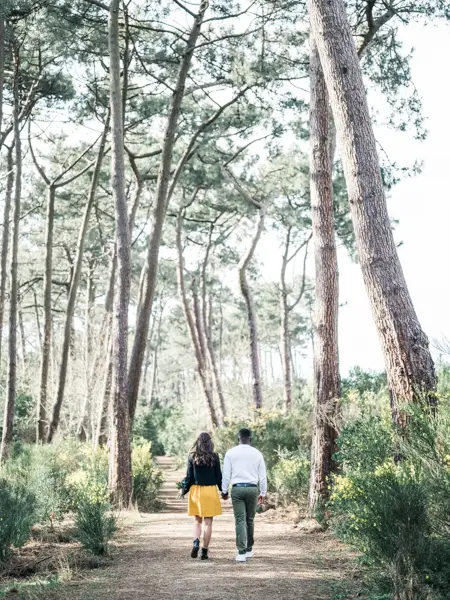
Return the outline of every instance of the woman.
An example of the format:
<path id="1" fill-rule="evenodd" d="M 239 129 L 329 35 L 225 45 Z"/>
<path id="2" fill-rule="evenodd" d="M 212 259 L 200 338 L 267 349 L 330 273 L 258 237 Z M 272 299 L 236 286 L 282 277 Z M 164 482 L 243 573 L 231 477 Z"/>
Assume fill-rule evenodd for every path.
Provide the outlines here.
<path id="1" fill-rule="evenodd" d="M 200 548 L 200 539 L 203 525 L 203 544 L 201 556 L 202 560 L 208 560 L 208 550 L 212 533 L 213 518 L 222 514 L 222 510 L 218 490 L 221 490 L 222 478 L 219 456 L 214 451 L 214 445 L 208 433 L 201 433 L 192 448 L 188 458 L 187 476 L 182 483 L 182 495 L 189 493 L 188 504 L 188 515 L 194 517 L 194 539 L 191 557 L 197 559 Z"/>

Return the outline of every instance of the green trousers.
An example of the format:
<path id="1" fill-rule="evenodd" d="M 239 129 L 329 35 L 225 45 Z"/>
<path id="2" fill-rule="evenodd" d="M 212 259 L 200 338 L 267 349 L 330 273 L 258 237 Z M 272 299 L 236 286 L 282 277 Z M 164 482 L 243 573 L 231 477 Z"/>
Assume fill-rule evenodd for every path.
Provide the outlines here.
<path id="1" fill-rule="evenodd" d="M 252 550 L 254 542 L 254 520 L 256 512 L 258 496 L 259 495 L 258 488 L 254 487 L 233 487 L 231 495 L 235 520 L 236 534 L 236 544 L 239 554 L 244 554 L 248 551 Z"/>

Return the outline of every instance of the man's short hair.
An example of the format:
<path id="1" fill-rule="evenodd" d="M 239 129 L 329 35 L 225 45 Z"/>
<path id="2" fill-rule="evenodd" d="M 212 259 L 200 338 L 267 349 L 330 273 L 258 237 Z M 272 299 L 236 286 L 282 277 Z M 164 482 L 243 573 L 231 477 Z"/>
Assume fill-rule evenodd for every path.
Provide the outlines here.
<path id="1" fill-rule="evenodd" d="M 251 439 L 251 433 L 250 429 L 246 428 L 241 428 L 238 433 L 238 436 L 240 440 L 247 440 Z"/>

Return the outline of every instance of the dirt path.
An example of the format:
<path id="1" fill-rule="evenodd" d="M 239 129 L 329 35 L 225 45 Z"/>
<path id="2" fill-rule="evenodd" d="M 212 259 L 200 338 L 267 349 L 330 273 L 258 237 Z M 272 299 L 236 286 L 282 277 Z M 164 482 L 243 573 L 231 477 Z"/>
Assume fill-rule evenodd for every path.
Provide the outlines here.
<path id="1" fill-rule="evenodd" d="M 148 515 L 130 515 L 111 569 L 97 572 L 94 580 L 81 584 L 72 584 L 67 598 L 81 600 L 220 600 L 251 597 L 285 600 L 324 600 L 332 598 L 334 586 L 341 577 L 343 550 L 329 534 L 304 535 L 290 525 L 270 522 L 264 516 L 258 516 L 256 523 L 255 558 L 245 564 L 234 563 L 235 549 L 232 512 L 229 506 L 223 516 L 215 520 L 213 539 L 210 549 L 211 561 L 192 560 L 189 555 L 191 540 L 191 519 L 185 515 L 186 503 L 177 499 L 175 484 L 183 475 L 173 471 L 171 460 L 163 459 L 160 465 L 166 476 L 162 497 L 167 504 L 165 512 Z"/>

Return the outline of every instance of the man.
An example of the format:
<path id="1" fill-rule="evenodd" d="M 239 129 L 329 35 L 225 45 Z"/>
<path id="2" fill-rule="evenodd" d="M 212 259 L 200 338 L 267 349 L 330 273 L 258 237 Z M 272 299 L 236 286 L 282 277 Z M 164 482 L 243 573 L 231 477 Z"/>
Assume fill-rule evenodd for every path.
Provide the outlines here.
<path id="1" fill-rule="evenodd" d="M 254 533 L 254 520 L 256 512 L 257 504 L 263 505 L 267 490 L 267 479 L 265 462 L 262 453 L 251 446 L 251 433 L 249 429 L 240 429 L 238 436 L 238 445 L 227 452 L 224 461 L 222 488 L 222 499 L 228 499 L 228 489 L 231 482 L 232 489 L 231 496 L 235 519 L 237 555 L 236 562 L 247 562 L 247 559 L 253 557 Z"/>

